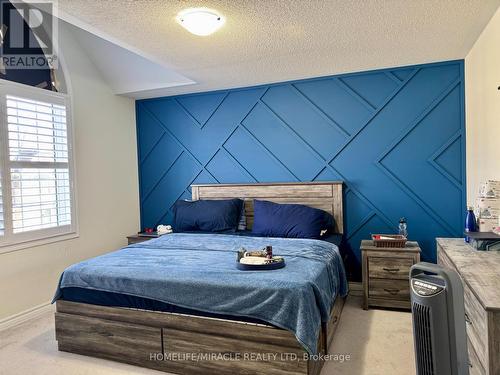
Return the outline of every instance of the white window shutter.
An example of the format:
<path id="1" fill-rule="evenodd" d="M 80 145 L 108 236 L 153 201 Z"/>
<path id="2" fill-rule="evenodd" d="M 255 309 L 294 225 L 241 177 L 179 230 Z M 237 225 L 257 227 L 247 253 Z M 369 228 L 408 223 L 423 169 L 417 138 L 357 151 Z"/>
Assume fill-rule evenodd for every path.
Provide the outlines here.
<path id="1" fill-rule="evenodd" d="M 9 155 L 11 184 L 13 233 L 17 233 L 71 224 L 71 210 L 68 148 L 66 122 L 66 111 L 64 106 L 7 95 L 6 104 L 8 124 Z"/>
<path id="2" fill-rule="evenodd" d="M 0 137 L 2 147 L 0 151 L 0 211 L 0 247 L 14 245 L 25 242 L 41 240 L 75 232 L 74 192 L 72 190 L 72 151 L 70 126 L 67 102 L 67 96 L 38 89 L 13 85 L 0 81 L 1 106 Z"/>

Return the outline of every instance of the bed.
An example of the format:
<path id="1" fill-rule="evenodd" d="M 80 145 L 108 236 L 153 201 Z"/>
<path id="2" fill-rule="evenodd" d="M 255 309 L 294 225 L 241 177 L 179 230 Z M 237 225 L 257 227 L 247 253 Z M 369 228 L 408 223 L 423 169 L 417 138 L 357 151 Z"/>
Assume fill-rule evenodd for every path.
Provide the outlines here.
<path id="1" fill-rule="evenodd" d="M 347 288 L 342 262 L 336 246 L 321 240 L 267 238 L 218 234 L 184 234 L 178 233 L 135 245 L 69 267 L 62 276 L 56 297 L 56 334 L 59 350 L 109 359 L 178 374 L 236 374 L 319 374 L 321 367 L 340 317 Z M 334 215 L 336 234 L 343 234 L 342 182 L 322 182 L 318 183 L 300 183 L 192 185 L 193 200 L 239 198 L 244 199 L 248 228 L 253 224 L 253 199 L 263 199 L 280 203 L 298 203 L 321 209 Z M 281 270 L 257 273 L 237 271 L 234 264 L 238 247 L 254 248 L 271 243 L 278 253 L 287 259 L 287 266 Z"/>

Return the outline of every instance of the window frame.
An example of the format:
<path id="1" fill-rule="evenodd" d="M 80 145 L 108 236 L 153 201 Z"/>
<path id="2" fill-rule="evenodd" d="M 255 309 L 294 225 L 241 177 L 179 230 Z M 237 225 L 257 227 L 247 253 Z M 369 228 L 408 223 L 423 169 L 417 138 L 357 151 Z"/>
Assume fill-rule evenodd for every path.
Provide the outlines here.
<path id="1" fill-rule="evenodd" d="M 75 160 L 74 153 L 74 139 L 73 116 L 71 98 L 68 94 L 54 92 L 35 87 L 0 79 L 0 173 L 2 189 L 4 229 L 4 235 L 0 235 L 0 254 L 22 249 L 79 237 L 77 217 Z M 70 195 L 71 224 L 55 227 L 17 233 L 12 232 L 12 204 L 9 148 L 6 100 L 7 95 L 66 106 L 66 122 L 68 157 L 68 164 Z M 35 169 L 37 162 L 33 162 L 33 166 Z"/>

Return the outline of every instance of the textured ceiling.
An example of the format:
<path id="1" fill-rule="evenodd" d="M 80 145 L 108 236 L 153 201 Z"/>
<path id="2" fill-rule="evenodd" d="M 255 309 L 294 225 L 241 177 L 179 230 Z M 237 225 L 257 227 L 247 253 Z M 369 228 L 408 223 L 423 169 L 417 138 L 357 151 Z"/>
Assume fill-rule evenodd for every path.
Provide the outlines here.
<path id="1" fill-rule="evenodd" d="M 378 68 L 464 58 L 500 3 L 500 0 L 268 0 L 213 0 L 203 1 L 157 0 L 59 0 L 60 15 L 68 21 L 77 20 L 117 42 L 130 47 L 197 82 L 193 85 L 168 88 L 149 93 L 148 97 L 244 86 Z M 207 37 L 193 36 L 175 22 L 175 16 L 182 8 L 207 6 L 219 11 L 226 17 L 226 24 L 216 33 Z"/>

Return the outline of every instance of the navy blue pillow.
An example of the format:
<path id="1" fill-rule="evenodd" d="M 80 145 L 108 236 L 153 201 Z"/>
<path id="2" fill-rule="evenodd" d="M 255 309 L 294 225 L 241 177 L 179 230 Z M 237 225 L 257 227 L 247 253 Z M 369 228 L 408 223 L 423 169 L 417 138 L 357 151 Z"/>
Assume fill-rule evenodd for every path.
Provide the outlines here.
<path id="1" fill-rule="evenodd" d="M 198 231 L 213 232 L 233 232 L 237 229 L 240 217 L 242 211 L 243 201 L 239 199 L 232 199 L 230 200 L 208 200 L 186 201 L 180 200 L 176 202 L 173 209 L 174 213 L 173 228 L 174 232 Z"/>
<path id="2" fill-rule="evenodd" d="M 264 236 L 292 238 L 303 238 L 320 239 L 322 230 L 327 230 L 333 227 L 333 217 L 325 211 L 299 204 L 279 204 L 267 201 L 254 200 L 254 221 L 252 231 L 253 234 Z"/>

